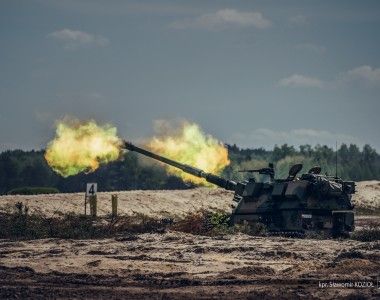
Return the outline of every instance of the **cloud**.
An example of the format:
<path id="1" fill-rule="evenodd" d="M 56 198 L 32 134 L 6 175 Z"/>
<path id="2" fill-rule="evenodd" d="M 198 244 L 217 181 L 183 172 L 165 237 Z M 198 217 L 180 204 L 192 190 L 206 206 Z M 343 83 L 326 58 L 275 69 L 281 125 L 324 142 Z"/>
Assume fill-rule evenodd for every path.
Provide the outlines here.
<path id="1" fill-rule="evenodd" d="M 172 23 L 170 27 L 177 29 L 184 29 L 193 28 L 200 29 L 217 30 L 224 29 L 232 27 L 255 27 L 261 29 L 269 28 L 272 24 L 272 22 L 264 17 L 260 12 L 244 12 L 233 9 L 223 9 L 217 11 L 213 13 L 204 14 L 192 19 L 186 19 L 178 21 Z"/>
<path id="2" fill-rule="evenodd" d="M 300 43 L 302 44 L 297 44 L 295 47 L 296 49 L 301 50 L 318 54 L 324 54 L 326 51 L 326 47 L 317 45 L 310 43 Z"/>
<path id="3" fill-rule="evenodd" d="M 308 21 L 306 17 L 307 16 L 301 15 L 295 15 L 297 16 L 293 16 L 289 18 L 289 22 L 294 25 L 304 25 L 308 23 Z"/>
<path id="4" fill-rule="evenodd" d="M 280 145 L 287 143 L 288 144 L 297 146 L 305 144 L 315 145 L 317 144 L 335 146 L 335 142 L 344 143 L 355 143 L 361 145 L 362 143 L 355 137 L 347 134 L 330 132 L 330 131 L 306 128 L 293 129 L 286 131 L 276 130 L 265 128 L 260 128 L 248 133 L 240 133 L 236 134 L 231 138 L 232 142 L 242 147 L 257 147 L 272 148 L 275 144 Z"/>
<path id="5" fill-rule="evenodd" d="M 320 79 L 303 75 L 298 74 L 294 74 L 290 76 L 282 79 L 278 81 L 278 86 L 284 87 L 301 88 L 310 88 L 308 87 L 317 88 L 323 88 L 324 84 Z"/>
<path id="6" fill-rule="evenodd" d="M 47 37 L 59 41 L 63 43 L 65 49 L 73 50 L 84 46 L 92 46 L 103 47 L 109 45 L 109 40 L 106 38 L 100 35 L 91 34 L 83 31 L 67 29 L 63 29 L 61 30 L 55 31 L 47 35 Z"/>
<path id="7" fill-rule="evenodd" d="M 366 65 L 363 65 L 350 70 L 346 72 L 342 73 L 338 76 L 338 80 L 343 83 L 349 84 L 352 83 L 356 83 L 361 84 L 367 86 L 375 87 L 380 87 L 380 68 L 374 68 L 370 66 Z"/>
<path id="8" fill-rule="evenodd" d="M 380 68 L 375 68 L 368 65 L 363 65 L 341 73 L 329 80 L 322 80 L 315 77 L 311 77 L 299 74 L 294 74 L 288 77 L 282 78 L 277 82 L 277 86 L 283 87 L 302 88 L 331 88 L 348 87 L 358 85 L 367 88 L 380 88 Z"/>

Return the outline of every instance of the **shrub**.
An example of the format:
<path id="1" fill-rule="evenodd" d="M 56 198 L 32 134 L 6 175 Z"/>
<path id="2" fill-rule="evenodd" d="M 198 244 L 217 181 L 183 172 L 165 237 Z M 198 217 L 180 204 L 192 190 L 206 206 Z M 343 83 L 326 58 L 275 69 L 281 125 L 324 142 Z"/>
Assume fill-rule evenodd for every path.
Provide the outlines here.
<path id="1" fill-rule="evenodd" d="M 155 219 L 144 215 L 129 216 L 114 218 L 94 218 L 87 216 L 71 214 L 64 214 L 59 217 L 47 217 L 39 213 L 29 214 L 29 208 L 20 202 L 15 204 L 11 213 L 0 213 L 0 238 L 34 239 L 41 238 L 66 238 L 81 239 L 107 237 L 130 233 L 163 232 L 168 224 L 159 219 Z"/>
<path id="2" fill-rule="evenodd" d="M 364 242 L 369 242 L 376 241 L 380 240 L 380 226 L 378 225 L 371 225 L 359 230 L 354 232 L 351 237 L 352 237 L 352 239 L 358 240 Z"/>
<path id="3" fill-rule="evenodd" d="M 205 234 L 211 230 L 212 226 L 209 221 L 207 217 L 207 212 L 205 211 L 197 211 L 199 212 L 194 212 L 187 215 L 182 219 L 173 224 L 172 229 L 178 231 L 189 233 L 198 234 Z"/>
<path id="4" fill-rule="evenodd" d="M 6 194 L 13 195 L 28 195 L 47 194 L 52 194 L 59 193 L 59 191 L 57 188 L 51 187 L 18 187 L 20 188 L 15 188 L 7 192 L 9 193 Z"/>
<path id="5" fill-rule="evenodd" d="M 234 232 L 239 232 L 250 235 L 264 235 L 267 233 L 267 229 L 265 225 L 263 223 L 257 222 L 251 222 L 243 221 L 242 223 L 234 225 Z"/>
<path id="6" fill-rule="evenodd" d="M 203 210 L 192 213 L 190 213 L 180 220 L 171 226 L 172 229 L 178 231 L 195 234 L 206 235 L 211 235 L 226 234 L 231 233 L 231 228 L 229 225 L 230 219 L 230 215 L 223 212 L 210 212 Z"/>
<path id="7" fill-rule="evenodd" d="M 169 223 L 165 220 L 156 219 L 142 214 L 138 214 L 133 216 L 118 217 L 111 221 L 108 226 L 110 234 L 123 232 L 134 233 L 161 232 L 165 231 L 166 227 Z"/>

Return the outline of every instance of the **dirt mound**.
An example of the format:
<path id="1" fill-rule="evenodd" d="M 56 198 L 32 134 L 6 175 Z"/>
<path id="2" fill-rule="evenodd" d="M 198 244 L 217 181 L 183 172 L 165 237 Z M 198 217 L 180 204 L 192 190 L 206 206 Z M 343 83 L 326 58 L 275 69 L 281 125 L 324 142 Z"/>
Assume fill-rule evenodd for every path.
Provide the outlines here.
<path id="1" fill-rule="evenodd" d="M 364 276 L 375 275 L 379 268 L 379 264 L 367 259 L 344 259 L 332 264 L 326 268 L 327 273 L 341 274 L 345 274 L 351 276 L 355 274 L 360 276 Z"/>

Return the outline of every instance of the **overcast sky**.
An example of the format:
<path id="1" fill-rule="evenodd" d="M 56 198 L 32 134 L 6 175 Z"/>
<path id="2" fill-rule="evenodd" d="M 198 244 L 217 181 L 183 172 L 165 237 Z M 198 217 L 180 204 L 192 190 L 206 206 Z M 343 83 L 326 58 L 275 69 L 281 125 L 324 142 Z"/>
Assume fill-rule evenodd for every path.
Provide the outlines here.
<path id="1" fill-rule="evenodd" d="M 27 0 L 2 0 L 0 6 L 0 150 L 42 148 L 53 135 L 55 120 L 67 115 L 79 118 L 91 118 L 116 125 L 121 136 L 134 140 L 151 135 L 154 121 L 160 119 L 185 119 L 196 122 L 208 133 L 227 143 L 235 143 L 243 147 L 271 147 L 275 144 L 327 144 L 334 147 L 335 141 L 362 145 L 368 143 L 380 150 L 380 98 L 380 1 L 177 1 L 145 1 Z"/>

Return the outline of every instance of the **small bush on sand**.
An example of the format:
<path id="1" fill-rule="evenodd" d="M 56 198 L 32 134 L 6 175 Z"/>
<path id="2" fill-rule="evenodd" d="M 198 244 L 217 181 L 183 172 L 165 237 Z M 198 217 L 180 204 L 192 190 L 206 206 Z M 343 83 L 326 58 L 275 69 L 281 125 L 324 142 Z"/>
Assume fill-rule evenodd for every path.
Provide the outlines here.
<path id="1" fill-rule="evenodd" d="M 242 223 L 234 225 L 234 232 L 238 232 L 250 235 L 255 235 L 259 236 L 264 235 L 267 233 L 267 229 L 265 225 L 263 223 L 257 222 L 251 222 L 243 221 Z"/>
<path id="2" fill-rule="evenodd" d="M 101 236 L 104 234 L 104 230 L 95 227 L 92 220 L 85 217 L 72 214 L 66 214 L 61 218 L 54 217 L 48 218 L 39 213 L 29 214 L 29 208 L 20 202 L 15 205 L 13 213 L 0 215 L 0 238 L 25 238 L 29 239 L 53 237 L 60 238 L 85 238 Z"/>
<path id="3" fill-rule="evenodd" d="M 20 202 L 15 205 L 10 213 L 0 213 L 0 238 L 32 239 L 43 238 L 66 238 L 81 239 L 107 237 L 128 233 L 163 232 L 169 223 L 161 220 L 148 217 L 144 215 L 128 216 L 116 218 L 92 218 L 88 216 L 69 214 L 65 214 L 53 217 L 47 217 L 39 213 L 30 214 L 27 206 Z"/>
<path id="4" fill-rule="evenodd" d="M 180 220 L 171 226 L 171 229 L 178 231 L 195 234 L 206 235 L 218 235 L 222 234 L 231 233 L 231 228 L 229 227 L 230 217 L 228 214 L 221 212 L 210 212 L 203 210 L 192 213 L 190 213 Z"/>
<path id="5" fill-rule="evenodd" d="M 364 228 L 360 230 L 354 232 L 351 237 L 353 239 L 358 240 L 363 242 L 367 242 L 376 241 L 380 240 L 380 226 L 378 225 L 371 225 L 369 226 Z"/>
<path id="6" fill-rule="evenodd" d="M 259 222 L 249 222 L 245 221 L 239 224 L 232 226 L 230 219 L 231 215 L 224 212 L 217 212 L 200 211 L 188 214 L 185 218 L 175 223 L 171 228 L 172 229 L 178 231 L 195 234 L 206 235 L 219 235 L 237 233 L 245 233 L 245 234 L 262 236 L 267 234 L 267 229 L 265 225 Z"/>
<path id="7" fill-rule="evenodd" d="M 163 220 L 150 217 L 143 214 L 138 214 L 134 216 L 128 216 L 115 218 L 110 221 L 109 226 L 109 233 L 112 234 L 125 232 L 128 233 L 137 233 L 160 232 L 164 232 L 167 225 L 170 224 L 170 221 Z"/>
<path id="8" fill-rule="evenodd" d="M 21 187 L 19 188 L 15 188 L 7 192 L 9 193 L 6 194 L 13 195 L 28 195 L 47 194 L 52 194 L 59 193 L 59 190 L 55 188 L 51 187 Z"/>

